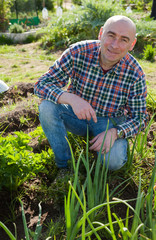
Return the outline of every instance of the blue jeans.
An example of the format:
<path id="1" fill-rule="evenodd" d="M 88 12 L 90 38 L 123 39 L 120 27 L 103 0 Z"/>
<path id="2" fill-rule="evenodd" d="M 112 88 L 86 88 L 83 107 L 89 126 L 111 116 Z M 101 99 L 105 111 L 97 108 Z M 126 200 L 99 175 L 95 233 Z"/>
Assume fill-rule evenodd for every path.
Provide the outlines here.
<path id="1" fill-rule="evenodd" d="M 95 136 L 102 132 L 106 130 L 107 124 L 109 119 L 109 129 L 115 127 L 113 123 L 119 124 L 124 121 L 124 117 L 113 118 L 113 121 L 107 117 L 97 117 L 97 124 L 91 119 L 90 121 L 86 120 L 81 120 L 77 118 L 72 109 L 70 105 L 60 104 L 56 104 L 44 99 L 39 107 L 39 117 L 41 125 L 44 131 L 52 149 L 55 155 L 55 162 L 59 168 L 63 168 L 67 167 L 67 160 L 71 159 L 71 155 L 68 143 L 66 139 L 67 137 L 67 131 L 68 131 L 80 136 L 86 136 L 87 132 L 87 126 L 88 124 L 89 136 Z M 111 149 L 110 152 L 106 154 L 105 159 L 105 163 L 107 166 L 108 156 L 109 156 L 109 170 L 115 170 L 119 169 L 126 163 L 127 159 L 127 139 L 117 139 Z"/>

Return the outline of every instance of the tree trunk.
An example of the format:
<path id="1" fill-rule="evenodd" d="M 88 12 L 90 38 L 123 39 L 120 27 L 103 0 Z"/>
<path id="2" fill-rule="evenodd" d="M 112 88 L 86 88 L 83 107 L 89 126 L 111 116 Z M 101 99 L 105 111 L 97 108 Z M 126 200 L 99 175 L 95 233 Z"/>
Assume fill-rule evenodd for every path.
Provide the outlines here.
<path id="1" fill-rule="evenodd" d="M 156 0 L 153 0 L 152 9 L 150 17 L 154 19 L 155 21 L 156 19 Z"/>

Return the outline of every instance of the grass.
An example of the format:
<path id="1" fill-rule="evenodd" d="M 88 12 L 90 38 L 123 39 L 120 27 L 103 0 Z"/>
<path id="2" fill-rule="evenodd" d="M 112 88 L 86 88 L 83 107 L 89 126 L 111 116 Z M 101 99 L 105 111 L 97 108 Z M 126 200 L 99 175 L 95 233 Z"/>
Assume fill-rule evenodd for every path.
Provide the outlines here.
<path id="1" fill-rule="evenodd" d="M 7 83 L 9 85 L 11 85 L 17 82 L 30 82 L 30 80 L 34 82 L 44 73 L 48 70 L 49 66 L 61 55 L 57 53 L 52 54 L 50 53 L 48 54 L 43 50 L 39 48 L 39 44 L 35 43 L 36 44 L 32 44 L 22 45 L 11 46 L 3 45 L 0 46 L 0 52 L 1 56 L 0 61 L 0 68 L 1 70 L 0 75 L 0 79 Z"/>

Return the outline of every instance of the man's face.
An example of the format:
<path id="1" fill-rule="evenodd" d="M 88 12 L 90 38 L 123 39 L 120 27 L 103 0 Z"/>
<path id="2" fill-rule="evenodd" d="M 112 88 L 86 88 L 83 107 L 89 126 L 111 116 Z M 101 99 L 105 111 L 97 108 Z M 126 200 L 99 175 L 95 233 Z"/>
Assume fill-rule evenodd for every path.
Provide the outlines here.
<path id="1" fill-rule="evenodd" d="M 116 64 L 119 60 L 125 56 L 128 51 L 133 49 L 134 46 L 136 41 L 135 37 L 135 33 L 133 27 L 128 23 L 124 21 L 116 21 L 118 22 L 113 22 L 104 28 L 104 31 L 101 37 L 101 54 L 100 58 L 102 65 L 111 66 L 111 67 Z"/>

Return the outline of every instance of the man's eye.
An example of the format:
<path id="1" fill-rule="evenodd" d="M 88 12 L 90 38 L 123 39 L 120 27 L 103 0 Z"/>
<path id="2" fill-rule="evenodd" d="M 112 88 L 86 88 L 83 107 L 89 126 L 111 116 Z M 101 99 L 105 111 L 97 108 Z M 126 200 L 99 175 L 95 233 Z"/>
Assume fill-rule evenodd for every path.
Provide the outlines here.
<path id="1" fill-rule="evenodd" d="M 122 41 L 127 43 L 129 41 L 126 39 L 122 39 Z"/>
<path id="2" fill-rule="evenodd" d="M 114 38 L 114 35 L 110 34 L 108 36 L 112 38 Z"/>

